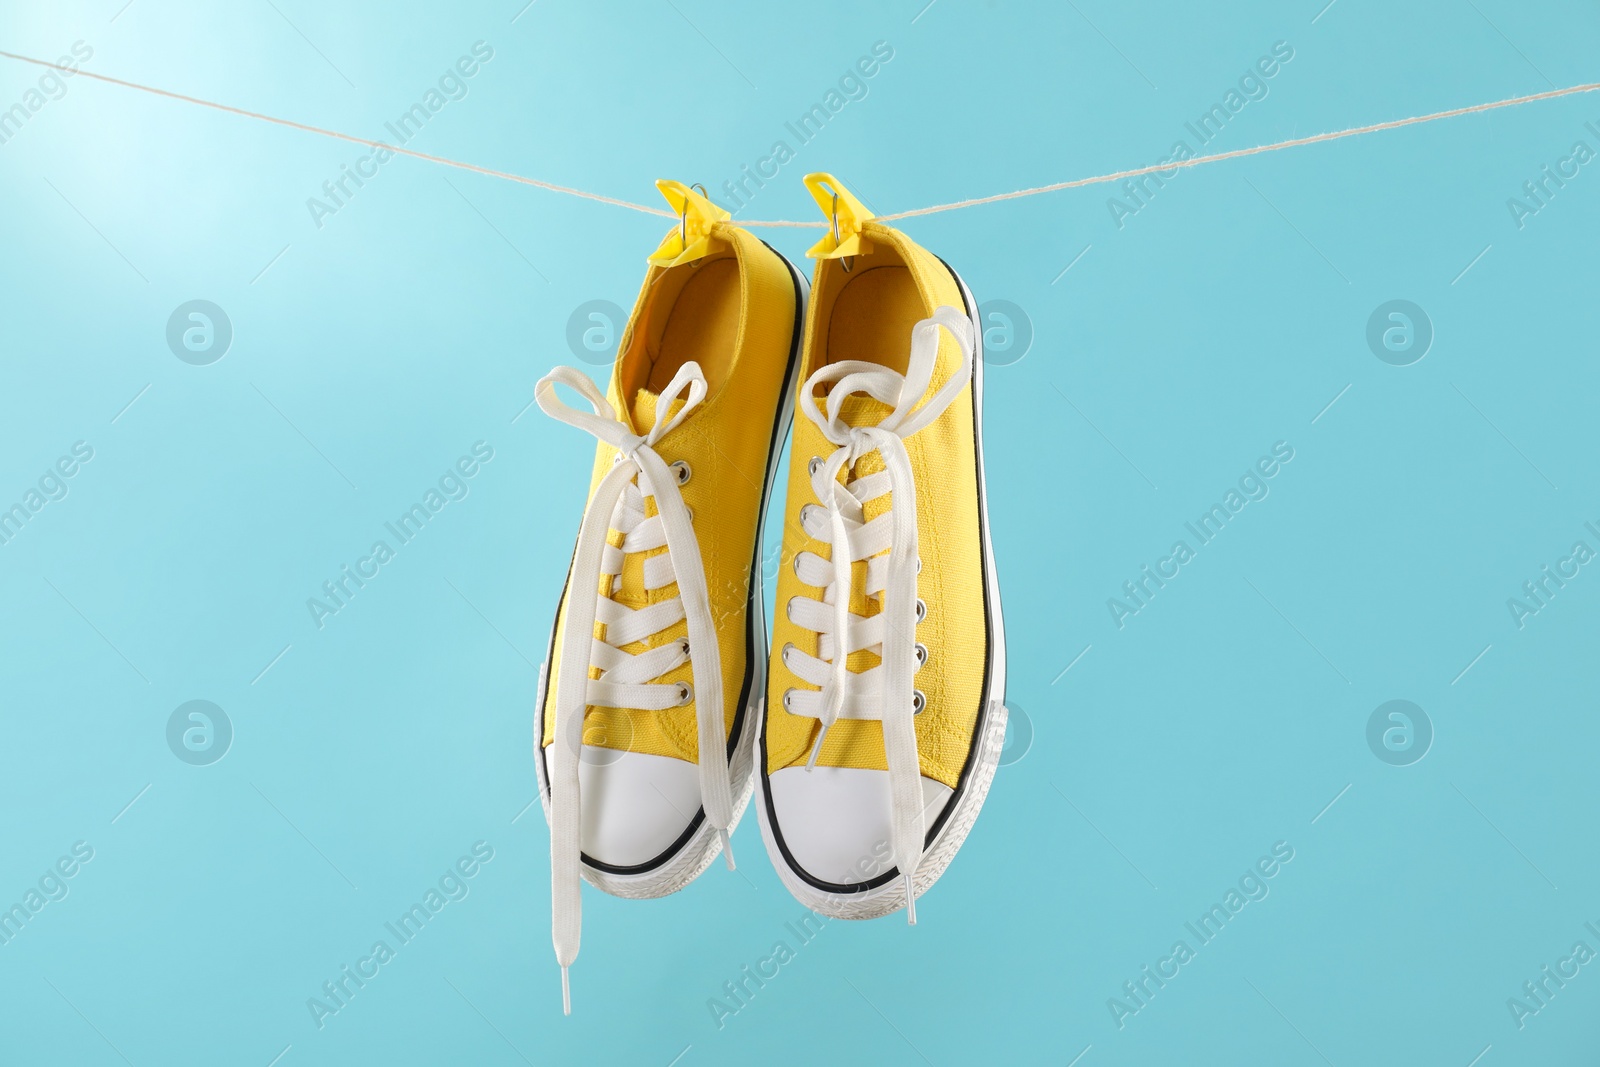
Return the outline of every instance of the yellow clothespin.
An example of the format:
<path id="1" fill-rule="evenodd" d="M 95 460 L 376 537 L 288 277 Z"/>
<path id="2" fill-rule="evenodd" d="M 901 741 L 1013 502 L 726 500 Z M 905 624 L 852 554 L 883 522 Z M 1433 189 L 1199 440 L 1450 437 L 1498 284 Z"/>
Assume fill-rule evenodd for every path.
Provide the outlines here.
<path id="1" fill-rule="evenodd" d="M 805 175 L 803 181 L 829 222 L 830 228 L 821 241 L 807 251 L 807 257 L 823 259 L 842 259 L 846 271 L 850 269 L 854 256 L 871 252 L 870 242 L 860 234 L 861 225 L 875 216 L 832 175 L 824 172 Z"/>
<path id="2" fill-rule="evenodd" d="M 655 184 L 669 204 L 679 215 L 679 225 L 665 237 L 649 260 L 652 265 L 670 267 L 694 261 L 714 252 L 726 250 L 728 243 L 711 235 L 712 227 L 718 222 L 730 220 L 731 214 L 706 198 L 678 181 L 659 179 Z"/>

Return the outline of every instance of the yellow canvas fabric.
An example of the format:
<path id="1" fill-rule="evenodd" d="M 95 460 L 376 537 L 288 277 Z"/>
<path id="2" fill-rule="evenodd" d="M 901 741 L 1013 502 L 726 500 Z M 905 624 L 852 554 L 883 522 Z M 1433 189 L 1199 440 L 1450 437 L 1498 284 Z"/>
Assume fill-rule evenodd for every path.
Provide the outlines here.
<path id="1" fill-rule="evenodd" d="M 746 673 L 747 600 L 762 493 L 792 339 L 796 309 L 793 279 L 784 260 L 751 234 L 726 222 L 712 230 L 730 249 L 674 268 L 650 267 L 621 343 L 606 396 L 616 411 L 641 436 L 655 422 L 656 392 L 687 358 L 700 363 L 708 381 L 708 395 L 683 423 L 660 440 L 655 448 L 666 462 L 686 461 L 692 473 L 681 494 L 692 513 L 718 634 L 723 679 L 725 729 L 732 729 Z M 602 747 L 698 761 L 696 705 L 653 711 L 591 707 L 584 718 L 584 742 Z M 576 590 L 576 595 L 609 595 L 633 608 L 678 596 L 677 584 L 646 592 L 642 560 L 664 549 L 626 556 L 620 589 L 613 594 L 609 575 L 598 590 Z M 554 703 L 569 589 L 562 601 L 548 679 L 542 746 L 555 738 Z M 623 649 L 634 654 L 687 637 L 687 622 L 683 622 Z M 611 468 L 616 449 L 602 442 L 597 446 L 589 493 Z M 691 665 L 685 664 L 659 681 L 690 681 Z M 611 531 L 610 542 L 620 544 L 622 535 Z M 604 637 L 604 625 L 596 623 L 595 636 Z"/>
<path id="2" fill-rule="evenodd" d="M 978 511 L 975 435 L 970 384 L 935 421 L 905 441 L 917 487 L 919 554 L 918 594 L 928 606 L 916 637 L 930 653 L 915 682 L 928 701 L 915 721 L 922 774 L 955 788 L 967 758 L 982 696 L 987 643 Z M 873 251 L 856 258 L 848 274 L 837 260 L 819 260 L 806 329 L 800 383 L 826 362 L 866 358 L 904 373 L 912 324 L 942 305 L 964 308 L 959 287 L 944 264 L 903 234 L 875 221 L 862 227 Z M 830 545 L 807 537 L 798 518 L 803 506 L 817 503 L 807 466 L 812 457 L 827 457 L 835 448 L 809 418 L 797 415 L 788 474 L 782 563 L 779 573 L 767 708 L 768 773 L 807 762 L 821 722 L 785 711 L 782 694 L 789 688 L 812 688 L 785 667 L 781 653 L 787 642 L 814 656 L 819 636 L 790 622 L 785 606 L 793 596 L 821 599 L 822 589 L 803 585 L 790 564 L 802 550 L 830 558 Z M 839 719 L 827 733 L 817 765 L 887 770 L 880 722 Z M 954 340 L 942 331 L 930 395 L 960 370 L 960 352 Z M 867 396 L 847 400 L 844 412 L 855 425 L 875 423 L 890 409 Z M 854 564 L 853 613 L 876 614 L 879 602 L 858 593 L 865 580 L 865 562 Z M 852 654 L 847 666 L 858 674 L 876 664 L 878 656 L 864 651 Z M 883 468 L 875 451 L 857 462 L 855 476 Z M 866 508 L 868 520 L 895 504 L 887 495 Z M 874 314 L 890 321 L 869 321 Z"/>

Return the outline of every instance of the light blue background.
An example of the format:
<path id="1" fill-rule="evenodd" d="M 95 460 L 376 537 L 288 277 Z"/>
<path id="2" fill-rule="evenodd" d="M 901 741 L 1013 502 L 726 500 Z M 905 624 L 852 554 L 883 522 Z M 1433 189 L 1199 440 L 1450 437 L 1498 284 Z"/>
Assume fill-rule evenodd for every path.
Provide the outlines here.
<path id="1" fill-rule="evenodd" d="M 588 893 L 573 1017 L 563 1020 L 549 936 L 547 842 L 530 759 L 531 692 L 582 503 L 591 441 L 525 408 L 585 300 L 629 304 L 662 220 L 413 160 L 395 159 L 319 230 L 305 202 L 364 149 L 78 78 L 0 150 L 0 502 L 9 507 L 78 439 L 95 457 L 0 553 L 0 904 L 10 904 L 80 839 L 95 856 L 0 954 L 0 1060 L 7 1064 L 805 1063 L 850 1057 L 886 1063 L 1567 1065 L 1593 1062 L 1600 1033 L 1600 966 L 1586 967 L 1520 1031 L 1505 1003 L 1600 924 L 1595 649 L 1600 578 L 1590 565 L 1519 631 L 1505 603 L 1600 521 L 1594 410 L 1599 165 L 1591 163 L 1519 230 L 1505 202 L 1600 123 L 1595 94 L 1183 171 L 1119 231 L 1104 185 L 909 221 L 906 230 L 961 271 L 980 298 L 1014 301 L 1032 320 L 1032 350 L 988 375 L 990 505 L 1007 606 L 1012 700 L 1032 722 L 1033 746 L 1003 770 L 961 858 L 919 907 L 920 922 L 831 923 L 719 1031 L 706 1004 L 803 914 L 767 865 L 753 818 L 736 833 L 739 873 L 714 868 L 682 894 L 643 904 Z M 412 144 L 424 151 L 649 204 L 657 176 L 704 182 L 716 194 L 880 39 L 895 56 L 742 215 L 812 219 L 800 175 L 827 168 L 885 213 L 1152 163 L 1280 39 L 1295 55 L 1210 147 L 1232 149 L 1595 80 L 1600 24 L 1592 4 L 1475 0 L 1116 5 L 904 0 L 783 7 L 694 0 L 363 5 L 98 0 L 0 12 L 0 48 L 53 60 L 80 39 L 94 49 L 86 69 L 373 138 L 480 39 L 495 55 Z M 1105 605 L 1278 440 L 1295 450 L 1270 487 L 1120 630 Z M 1296 850 L 1270 887 L 1120 1030 L 1106 1005 L 1279 840 Z M 480 839 L 495 859 L 320 1031 L 305 1004 Z M 495 458 L 322 630 L 304 606 L 479 439 Z M 1421 362 L 1396 368 L 1367 349 L 1367 316 L 1397 297 L 1423 306 L 1437 334 Z M 226 308 L 236 336 L 219 363 L 181 363 L 163 339 L 172 309 L 200 297 Z M 1422 762 L 1391 767 L 1367 748 L 1367 717 L 1391 698 L 1417 702 L 1437 734 Z M 185 765 L 166 746 L 167 717 L 193 698 L 224 707 L 236 736 L 220 763 Z M 0 60 L 0 108 L 19 101 L 41 71 Z M 760 231 L 798 261 L 813 231 Z"/>

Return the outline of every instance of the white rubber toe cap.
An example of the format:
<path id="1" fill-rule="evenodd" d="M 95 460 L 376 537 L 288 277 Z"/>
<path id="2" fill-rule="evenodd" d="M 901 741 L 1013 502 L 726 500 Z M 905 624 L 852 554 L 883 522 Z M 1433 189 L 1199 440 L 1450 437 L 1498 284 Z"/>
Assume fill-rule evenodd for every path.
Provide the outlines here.
<path id="1" fill-rule="evenodd" d="M 582 850 L 587 857 L 611 866 L 632 867 L 651 861 L 669 849 L 686 830 L 701 805 L 697 765 L 684 760 L 584 745 L 578 768 L 582 803 Z"/>
<path id="2" fill-rule="evenodd" d="M 770 789 L 778 830 L 791 858 L 810 877 L 842 886 L 869 881 L 893 868 L 889 775 L 886 771 L 818 766 L 809 772 L 803 767 L 786 768 L 769 775 Z M 931 827 L 951 798 L 953 791 L 941 782 L 922 777 L 925 825 Z"/>

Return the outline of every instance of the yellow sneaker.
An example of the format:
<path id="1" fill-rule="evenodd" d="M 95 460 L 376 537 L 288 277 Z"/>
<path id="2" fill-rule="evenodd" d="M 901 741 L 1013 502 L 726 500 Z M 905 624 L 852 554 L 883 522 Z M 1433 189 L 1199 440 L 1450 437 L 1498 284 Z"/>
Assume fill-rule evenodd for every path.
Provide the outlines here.
<path id="1" fill-rule="evenodd" d="M 761 765 L 760 822 L 770 857 L 790 891 L 811 910 L 841 918 L 873 918 L 905 907 L 915 922 L 914 900 L 943 873 L 972 826 L 998 766 L 1006 722 L 1004 635 L 985 504 L 981 441 L 982 377 L 981 331 L 973 298 L 955 271 L 900 232 L 876 222 L 841 189 L 835 210 L 849 214 L 811 254 L 820 254 L 810 300 L 790 467 L 780 576 Z M 806 179 L 827 212 L 832 178 L 816 174 Z"/>
<path id="2" fill-rule="evenodd" d="M 537 782 L 552 831 L 553 941 L 562 972 L 564 1009 L 571 1012 L 567 969 L 578 954 L 581 917 L 580 878 L 613 895 L 640 899 L 667 895 L 690 882 L 723 850 L 752 790 L 753 744 L 765 689 L 766 637 L 761 580 L 761 527 L 790 417 L 806 284 L 789 262 L 754 236 L 727 221 L 727 213 L 675 183 L 660 183 L 684 218 L 658 249 L 623 337 L 605 397 L 582 371 L 560 367 L 540 381 L 535 395 L 544 412 L 599 437 L 587 505 L 540 679 L 535 726 Z M 556 396 L 557 382 L 579 391 L 593 410 L 575 410 Z"/>

